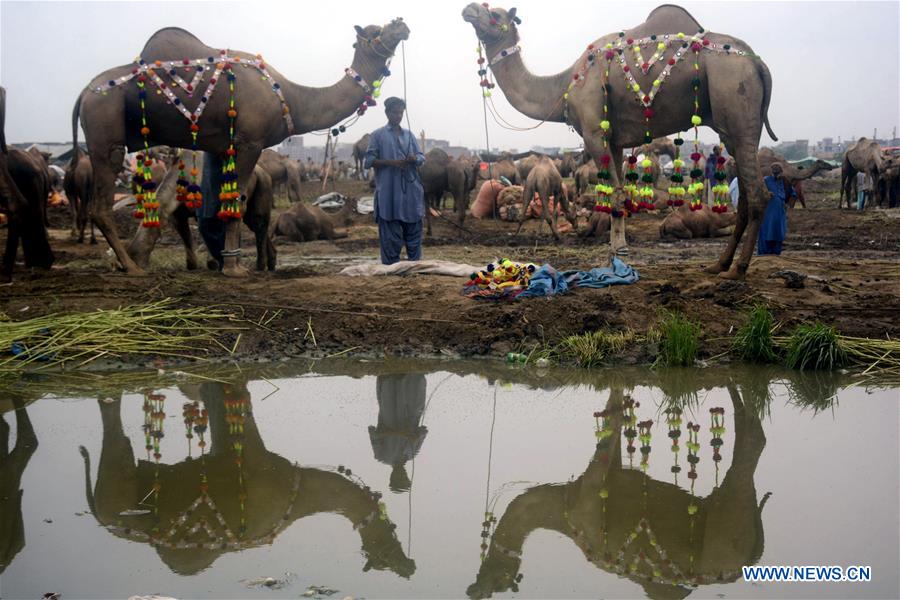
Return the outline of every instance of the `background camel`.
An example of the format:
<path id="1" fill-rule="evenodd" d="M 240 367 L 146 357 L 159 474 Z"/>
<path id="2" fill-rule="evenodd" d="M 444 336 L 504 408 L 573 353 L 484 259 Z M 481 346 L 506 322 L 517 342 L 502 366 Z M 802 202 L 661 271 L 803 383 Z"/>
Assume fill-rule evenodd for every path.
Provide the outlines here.
<path id="1" fill-rule="evenodd" d="M 877 142 L 863 137 L 849 146 L 845 152 L 842 160 L 841 187 L 838 208 L 842 208 L 842 201 L 846 195 L 846 207 L 851 209 L 851 199 L 855 205 L 857 197 L 856 174 L 863 171 L 875 184 L 875 190 L 878 186 L 879 176 L 883 168 L 883 153 Z"/>
<path id="2" fill-rule="evenodd" d="M 652 155 L 658 158 L 663 155 L 667 155 L 674 160 L 676 153 L 676 147 L 674 141 L 666 136 L 659 138 L 655 138 L 651 143 L 642 145 L 635 151 L 635 155 L 642 154 L 646 156 Z M 681 149 L 684 150 L 684 145 Z"/>
<path id="3" fill-rule="evenodd" d="M 266 66 L 270 79 L 264 79 L 255 67 L 233 69 L 235 108 L 239 114 L 235 120 L 236 182 L 239 190 L 244 190 L 263 149 L 275 145 L 289 136 L 330 127 L 358 110 L 369 94 L 348 71 L 332 87 L 312 88 L 290 82 L 273 68 Z M 143 271 L 128 255 L 118 235 L 110 210 L 115 179 L 126 148 L 142 148 L 144 141 L 138 127 L 141 113 L 138 87 L 130 81 L 100 94 L 107 82 L 129 77 L 136 65 L 130 64 L 113 68 L 94 78 L 78 98 L 73 113 L 73 143 L 77 145 L 77 125 L 80 116 L 92 164 L 95 190 L 92 216 L 127 272 L 137 274 Z M 368 84 L 382 78 L 386 63 L 399 42 L 408 38 L 409 30 L 400 18 L 382 27 L 356 28 L 355 50 L 351 68 Z M 168 28 L 153 34 L 139 55 L 145 61 L 196 60 L 220 56 L 219 51 L 206 45 L 184 29 Z M 229 147 L 229 93 L 223 84 L 206 102 L 206 108 L 197 124 L 199 128 L 197 143 L 199 149 L 211 153 L 218 168 Z M 147 94 L 145 112 L 152 129 L 148 135 L 150 146 L 162 144 L 182 148 L 191 148 L 191 132 L 186 118 L 170 105 L 166 95 Z M 224 272 L 227 276 L 242 276 L 248 273 L 237 259 L 239 224 L 232 221 L 226 226 Z M 178 87 L 172 89 L 178 101 L 189 108 L 199 105 L 201 98 L 189 98 L 187 92 Z M 230 51 L 230 56 L 257 65 L 254 54 Z M 272 89 L 276 82 L 283 95 L 284 104 Z M 198 87 L 205 88 L 208 80 L 203 80 Z M 292 127 L 285 118 L 290 115 Z"/>
<path id="4" fill-rule="evenodd" d="M 348 198 L 339 212 L 331 216 L 318 206 L 311 205 L 301 202 L 294 205 L 287 211 L 279 215 L 271 232 L 271 237 L 282 236 L 296 242 L 306 242 L 320 240 L 331 240 L 345 238 L 349 235 L 345 232 L 339 233 L 335 231 L 335 225 L 347 225 L 351 215 L 356 212 L 356 206 L 357 202 L 355 198 Z"/>
<path id="5" fill-rule="evenodd" d="M 688 205 L 682 205 L 668 214 L 658 228 L 662 239 L 671 238 L 685 239 L 700 238 L 723 237 L 731 234 L 737 217 L 734 212 L 715 213 L 706 204 L 699 210 L 691 210 Z"/>
<path id="6" fill-rule="evenodd" d="M 366 170 L 364 167 L 365 157 L 369 144 L 371 136 L 371 133 L 365 133 L 354 145 L 352 151 L 356 172 L 357 178 L 361 180 L 366 180 Z"/>
<path id="7" fill-rule="evenodd" d="M 548 224 L 555 239 L 559 241 L 559 234 L 557 228 L 557 220 L 560 206 L 567 220 L 575 227 L 576 225 L 574 213 L 570 210 L 567 191 L 563 187 L 562 178 L 553 162 L 549 157 L 541 155 L 528 174 L 523 191 L 523 210 L 516 233 L 517 236 L 525 220 L 528 206 L 536 194 L 542 205 L 542 216 Z M 551 206 L 551 197 L 555 200 Z"/>
<path id="8" fill-rule="evenodd" d="M 460 156 L 450 162 L 447 166 L 447 189 L 454 198 L 454 207 L 457 213 L 457 222 L 461 227 L 464 222 L 471 194 L 475 187 L 477 178 L 478 162 L 469 157 Z"/>
<path id="9" fill-rule="evenodd" d="M 504 158 L 495 162 L 487 162 L 483 161 L 478 165 L 477 182 L 476 184 L 479 188 L 482 183 L 491 179 L 499 180 L 503 176 L 512 184 L 520 184 L 524 181 L 520 179 L 518 170 L 512 159 L 508 158 Z"/>
<path id="10" fill-rule="evenodd" d="M 90 159 L 87 155 L 76 152 L 66 169 L 63 185 L 69 204 L 70 215 L 72 219 L 72 225 L 71 236 L 79 243 L 83 243 L 85 238 L 85 229 L 90 221 L 90 244 L 97 244 L 93 222 L 89 219 L 91 199 L 93 191 L 92 169 Z"/>
<path id="11" fill-rule="evenodd" d="M 8 148 L 5 156 L 6 170 L 11 178 L 2 194 L 9 194 L 4 202 L 8 206 L 9 218 L 7 239 L 0 271 L 0 280 L 10 282 L 20 239 L 26 268 L 50 269 L 55 259 L 49 241 L 46 225 L 47 201 L 50 190 L 49 173 L 46 165 L 41 156 L 14 148 Z"/>
<path id="12" fill-rule="evenodd" d="M 772 165 L 778 163 L 782 168 L 783 177 L 788 184 L 795 187 L 797 198 L 806 209 L 805 200 L 802 194 L 802 182 L 820 173 L 832 170 L 834 166 L 822 160 L 817 160 L 810 167 L 799 167 L 792 164 L 781 155 L 769 148 L 761 148 L 758 154 L 761 171 L 766 175 L 770 174 Z M 791 199 L 791 208 L 795 200 Z"/>
<path id="13" fill-rule="evenodd" d="M 595 185 L 599 183 L 598 174 L 599 171 L 595 162 L 591 160 L 576 169 L 574 176 L 576 191 L 579 196 L 592 190 Z"/>
<path id="14" fill-rule="evenodd" d="M 754 477 L 766 440 L 759 418 L 760 405 L 730 382 L 728 386 L 733 420 L 725 430 L 733 433 L 733 457 L 722 481 L 707 497 L 697 497 L 679 485 L 651 478 L 640 470 L 623 466 L 621 441 L 626 428 L 623 411 L 632 400 L 626 397 L 621 384 L 613 382 L 604 413 L 609 435 L 599 441 L 584 474 L 569 482 L 532 487 L 511 501 L 496 525 L 474 583 L 466 590 L 470 598 L 489 598 L 493 593 L 517 590 L 524 542 L 536 529 L 549 529 L 571 540 L 593 566 L 636 582 L 650 598 L 684 598 L 695 585 L 735 581 L 742 576 L 742 566 L 756 564 L 764 549 L 764 532 L 761 516 L 768 494 L 758 504 Z M 663 426 L 663 444 L 668 451 L 669 442 Z M 653 453 L 655 461 L 671 453 Z"/>
<path id="15" fill-rule="evenodd" d="M 596 161 L 606 154 L 601 122 L 608 118 L 613 184 L 619 185 L 623 148 L 643 145 L 645 133 L 645 105 L 635 101 L 635 93 L 622 76 L 622 66 L 612 63 L 609 81 L 603 81 L 600 75 L 605 67 L 604 45 L 618 43 L 619 33 L 611 33 L 593 41 L 590 51 L 601 65 L 586 71 L 585 78 L 570 86 L 588 56 L 583 55 L 570 67 L 555 75 L 544 77 L 533 75 L 524 65 L 521 52 L 513 52 L 501 59 L 501 51 L 518 45 L 519 39 L 516 11 L 472 3 L 463 10 L 463 18 L 473 26 L 486 51 L 494 77 L 510 102 L 517 110 L 534 119 L 570 123 L 583 138 L 586 149 Z M 741 203 L 735 231 L 718 261 L 707 270 L 732 279 L 744 277 L 754 251 L 760 223 L 769 195 L 764 193 L 756 155 L 763 125 L 775 140 L 766 116 L 771 93 L 771 78 L 767 67 L 744 41 L 726 35 L 704 31 L 704 38 L 717 48 L 728 46 L 728 52 L 703 51 L 701 42 L 696 41 L 702 81 L 699 92 L 699 118 L 720 135 L 730 154 L 736 158 L 741 186 L 750 201 Z M 685 62 L 670 73 L 662 87 L 663 92 L 652 105 L 654 113 L 650 126 L 657 137 L 691 129 L 694 112 L 693 70 Z M 689 37 L 700 32 L 701 26 L 688 12 L 677 6 L 664 5 L 652 11 L 645 22 L 622 33 L 622 37 L 640 39 L 653 35 L 674 36 L 681 31 Z M 648 90 L 667 64 L 666 59 L 649 66 L 646 76 L 640 72 L 639 65 L 632 70 L 639 90 Z M 685 48 L 673 43 L 666 53 L 666 58 Z M 746 231 L 737 264 L 733 264 L 735 252 Z M 623 237 L 610 243 L 613 251 L 624 245 Z M 602 114 L 604 104 L 610 107 L 609 115 Z M 689 45 L 688 61 L 695 59 Z"/>
<path id="16" fill-rule="evenodd" d="M 439 148 L 434 148 L 425 155 L 425 161 L 418 169 L 419 176 L 423 187 L 424 193 L 426 224 L 426 232 L 427 236 L 432 236 L 432 209 L 440 210 L 443 197 L 448 188 L 447 169 L 452 160 L 446 152 Z"/>
<path id="17" fill-rule="evenodd" d="M 102 447 L 95 486 L 90 481 L 90 458 L 85 448 L 80 448 L 85 464 L 87 502 L 96 521 L 117 537 L 152 545 L 163 562 L 176 573 L 187 575 L 200 572 L 225 553 L 271 544 L 275 537 L 295 521 L 317 513 L 333 513 L 344 517 L 360 536 L 366 564 L 364 569 L 390 570 L 407 579 L 415 570 L 415 562 L 406 556 L 394 532 L 394 526 L 379 508 L 379 495 L 337 472 L 299 466 L 267 450 L 254 420 L 249 392 L 243 384 L 205 383 L 199 386 L 186 386 L 181 390 L 196 403 L 196 413 L 207 412 L 208 428 L 204 434 L 208 444 L 203 460 L 185 460 L 169 464 L 157 464 L 151 459 L 135 460 L 135 453 L 122 425 L 120 400 L 99 403 L 103 429 Z M 148 490 L 156 489 L 154 511 L 144 510 Z M 235 434 L 231 424 L 236 417 L 241 420 L 243 434 Z M 205 521 L 207 526 L 192 530 L 192 526 Z M 196 445 L 200 432 L 192 432 Z"/>
<path id="18" fill-rule="evenodd" d="M 301 197 L 301 177 L 300 168 L 297 162 L 270 149 L 264 149 L 261 154 L 257 165 L 263 169 L 270 177 L 274 189 L 286 189 L 288 198 L 291 203 L 299 202 Z"/>

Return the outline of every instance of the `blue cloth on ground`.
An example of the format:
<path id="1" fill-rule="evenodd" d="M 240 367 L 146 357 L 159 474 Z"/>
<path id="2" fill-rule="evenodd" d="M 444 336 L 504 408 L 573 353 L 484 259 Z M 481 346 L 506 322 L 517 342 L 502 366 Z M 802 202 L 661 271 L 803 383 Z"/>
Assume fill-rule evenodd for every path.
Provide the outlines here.
<path id="1" fill-rule="evenodd" d="M 595 268 L 588 271 L 568 271 L 560 273 L 551 266 L 546 264 L 540 267 L 531 277 L 528 288 L 519 294 L 515 298 L 545 297 L 567 292 L 572 287 L 602 288 L 614 285 L 631 284 L 639 281 L 639 272 L 618 258 L 613 256 L 610 267 Z"/>

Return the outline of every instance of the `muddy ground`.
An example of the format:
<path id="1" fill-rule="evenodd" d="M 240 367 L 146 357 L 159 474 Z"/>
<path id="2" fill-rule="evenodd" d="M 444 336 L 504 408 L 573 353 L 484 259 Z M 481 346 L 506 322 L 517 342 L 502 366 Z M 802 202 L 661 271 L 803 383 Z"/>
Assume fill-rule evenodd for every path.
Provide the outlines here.
<path id="1" fill-rule="evenodd" d="M 369 217 L 358 216 L 345 240 L 278 244 L 278 271 L 254 274 L 247 280 L 230 280 L 213 271 L 185 271 L 183 253 L 172 231 L 165 228 L 148 276 L 133 277 L 111 270 L 103 238 L 97 246 L 70 241 L 66 209 L 51 210 L 51 235 L 58 262 L 50 272 L 28 272 L 19 265 L 12 285 L 0 286 L 0 310 L 14 321 L 53 312 L 87 311 L 170 297 L 190 305 L 228 306 L 248 320 L 239 340 L 236 333 L 225 334 L 224 344 L 235 347 L 238 359 L 273 360 L 297 356 L 322 356 L 340 353 L 368 356 L 403 355 L 502 356 L 513 350 L 527 351 L 541 343 L 555 343 L 567 335 L 604 328 L 642 333 L 659 320 L 661 309 L 679 310 L 702 324 L 701 359 L 719 355 L 727 349 L 731 332 L 743 322 L 745 308 L 756 302 L 766 302 L 784 327 L 818 318 L 848 336 L 900 337 L 900 210 L 868 209 L 865 213 L 837 209 L 838 179 L 826 176 L 806 183 L 807 209 L 796 208 L 789 215 L 789 234 L 781 257 L 755 257 L 745 282 L 723 281 L 700 271 L 717 257 L 727 238 L 669 242 L 658 239 L 659 215 L 643 214 L 628 220 L 629 261 L 641 274 L 637 284 L 600 290 L 579 289 L 561 297 L 499 303 L 470 300 L 460 294 L 462 279 L 437 276 L 350 278 L 335 274 L 344 266 L 378 258 L 377 230 Z M 512 223 L 468 220 L 466 233 L 443 221 L 437 221 L 433 238 L 425 240 L 425 257 L 483 265 L 497 257 L 551 264 L 559 269 L 585 269 L 606 264 L 606 245 L 569 235 L 556 245 L 548 235 L 536 238 L 537 221 L 527 223 L 524 234 L 514 239 Z M 824 280 L 807 279 L 803 289 L 791 289 L 772 273 L 785 268 Z M 653 361 L 653 348 L 639 343 L 618 360 L 637 363 Z M 336 190 L 357 196 L 367 193 L 364 183 L 338 181 Z M 243 230 L 244 262 L 255 265 L 253 238 Z M 321 182 L 304 183 L 308 198 L 321 194 Z M 124 229 L 135 226 L 124 214 L 119 220 Z"/>

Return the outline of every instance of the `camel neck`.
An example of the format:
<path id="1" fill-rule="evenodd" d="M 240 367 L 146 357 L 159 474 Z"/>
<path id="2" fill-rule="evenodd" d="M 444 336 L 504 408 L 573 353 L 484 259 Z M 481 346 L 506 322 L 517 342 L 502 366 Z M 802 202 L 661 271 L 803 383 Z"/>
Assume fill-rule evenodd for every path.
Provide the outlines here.
<path id="1" fill-rule="evenodd" d="M 515 51 L 500 60 L 495 60 L 490 67 L 498 84 L 511 104 L 520 112 L 531 118 L 543 121 L 564 122 L 564 103 L 563 96 L 567 89 L 574 66 L 552 76 L 537 76 L 530 72 L 524 64 L 521 51 Z M 495 58 L 501 50 L 506 49 L 508 45 L 499 45 L 487 48 L 488 57 Z"/>
<path id="2" fill-rule="evenodd" d="M 288 82 L 283 87 L 285 99 L 294 120 L 295 135 L 303 133 L 330 128 L 344 119 L 353 115 L 371 92 L 372 83 L 383 76 L 387 61 L 384 57 L 372 55 L 358 50 L 350 68 L 361 77 L 360 83 L 346 73 L 334 85 L 323 87 L 310 87 Z"/>

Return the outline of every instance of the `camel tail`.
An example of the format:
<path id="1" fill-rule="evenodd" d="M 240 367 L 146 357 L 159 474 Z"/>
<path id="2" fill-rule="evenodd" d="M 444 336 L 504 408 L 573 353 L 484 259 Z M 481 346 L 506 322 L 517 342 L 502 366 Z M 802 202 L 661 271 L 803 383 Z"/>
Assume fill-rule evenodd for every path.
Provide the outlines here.
<path id="1" fill-rule="evenodd" d="M 81 454 L 84 462 L 85 478 L 85 490 L 87 502 L 92 514 L 96 515 L 94 497 L 91 484 L 90 465 L 90 458 L 87 449 L 83 446 L 79 446 L 79 451 Z"/>
<path id="2" fill-rule="evenodd" d="M 772 80 L 770 72 L 768 68 L 762 60 L 758 60 L 757 65 L 759 73 L 764 85 L 764 93 L 762 111 L 762 116 L 765 127 L 768 134 L 773 141 L 778 141 L 777 137 L 774 133 L 768 119 L 768 110 L 771 98 L 772 88 Z"/>
<path id="3" fill-rule="evenodd" d="M 69 163 L 74 167 L 77 164 L 80 151 L 78 143 L 78 123 L 79 119 L 81 102 L 82 97 L 80 93 L 73 108 L 72 121 L 73 153 Z"/>

